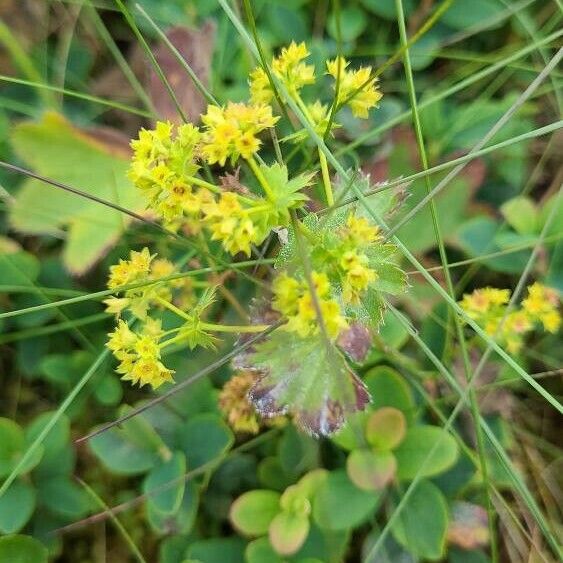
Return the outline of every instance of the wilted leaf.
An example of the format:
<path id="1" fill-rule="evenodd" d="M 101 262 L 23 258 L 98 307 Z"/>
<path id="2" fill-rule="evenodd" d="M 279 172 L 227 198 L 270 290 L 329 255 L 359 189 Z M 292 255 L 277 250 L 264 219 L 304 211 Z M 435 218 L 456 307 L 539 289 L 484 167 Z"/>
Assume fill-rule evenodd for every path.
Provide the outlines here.
<path id="1" fill-rule="evenodd" d="M 251 366 L 264 374 L 251 389 L 249 397 L 258 412 L 266 418 L 290 412 L 294 417 L 296 424 L 314 436 L 327 436 L 339 429 L 346 421 L 347 416 L 357 411 L 363 410 L 370 400 L 369 394 L 363 384 L 350 368 L 339 351 L 319 335 L 303 338 L 279 328 L 263 342 L 257 345 L 255 353 L 250 356 Z"/>
<path id="2" fill-rule="evenodd" d="M 468 550 L 473 549 L 487 545 L 489 541 L 489 533 L 487 511 L 482 507 L 474 504 L 458 501 L 453 504 L 451 516 L 447 537 L 449 542 L 459 546 L 464 549 Z"/>
<path id="3" fill-rule="evenodd" d="M 398 446 L 404 438 L 406 430 L 406 421 L 405 417 L 401 411 L 392 407 L 383 407 L 374 412 L 368 419 L 366 427 L 366 437 L 368 442 L 378 450 L 391 450 Z"/>
<path id="4" fill-rule="evenodd" d="M 141 211 L 144 207 L 141 195 L 126 177 L 129 153 L 126 142 L 118 145 L 75 127 L 63 117 L 54 113 L 47 113 L 41 122 L 25 122 L 16 127 L 11 138 L 17 155 L 36 172 L 51 179 L 70 185 L 87 193 L 135 212 Z M 131 221 L 129 216 L 105 206 L 33 179 L 27 179 L 17 194 L 10 213 L 10 220 L 15 229 L 32 234 L 45 234 L 58 233 L 61 227 L 67 227 L 68 231 L 63 254 L 64 263 L 73 273 L 83 273 L 112 246 Z"/>
<path id="5" fill-rule="evenodd" d="M 208 20 L 200 29 L 191 29 L 181 26 L 174 27 L 167 31 L 166 36 L 183 57 L 203 84 L 207 84 L 210 70 L 215 33 L 215 23 Z M 178 61 L 166 44 L 160 43 L 154 49 L 154 55 L 177 98 L 179 104 L 189 120 L 197 123 L 206 106 L 206 101 L 193 82 L 184 68 Z M 166 119 L 177 123 L 181 122 L 178 110 L 156 71 L 150 66 L 149 93 L 160 119 Z"/>

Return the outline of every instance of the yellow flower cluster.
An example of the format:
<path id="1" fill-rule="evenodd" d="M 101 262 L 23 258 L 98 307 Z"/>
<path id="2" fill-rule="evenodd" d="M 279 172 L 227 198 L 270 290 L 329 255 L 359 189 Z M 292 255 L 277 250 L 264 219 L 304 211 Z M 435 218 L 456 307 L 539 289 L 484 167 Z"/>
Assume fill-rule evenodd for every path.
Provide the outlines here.
<path id="1" fill-rule="evenodd" d="M 382 97 L 382 95 L 377 86 L 377 79 L 371 76 L 371 67 L 361 67 L 357 70 L 347 70 L 349 63 L 342 56 L 327 62 L 327 67 L 328 73 L 336 80 L 339 75 L 339 86 L 337 103 L 341 105 L 345 103 L 350 106 L 354 116 L 359 118 L 366 119 L 370 108 L 375 107 Z"/>
<path id="2" fill-rule="evenodd" d="M 343 294 L 343 298 L 345 302 L 355 304 L 359 303 L 361 295 L 367 288 L 377 277 L 376 272 L 369 267 L 369 261 L 366 255 L 352 250 L 345 252 L 341 258 L 340 265 L 344 273 Z"/>
<path id="3" fill-rule="evenodd" d="M 545 331 L 556 333 L 561 323 L 561 317 L 558 309 L 559 299 L 555 290 L 546 287 L 538 283 L 528 286 L 528 295 L 522 302 L 522 306 L 507 314 L 507 307 L 510 297 L 510 290 L 487 287 L 478 289 L 472 293 L 464 295 L 460 304 L 469 317 L 481 325 L 490 336 L 495 336 L 500 343 L 504 344 L 511 353 L 519 352 L 523 344 L 525 334 L 533 330 L 535 325 L 539 323 Z"/>
<path id="4" fill-rule="evenodd" d="M 528 294 L 527 298 L 523 300 L 522 305 L 524 310 L 532 319 L 536 319 L 541 322 L 545 330 L 551 333 L 556 333 L 560 327 L 561 321 L 561 317 L 558 310 L 559 298 L 556 291 L 540 284 L 536 282 L 532 285 L 528 287 Z"/>
<path id="5" fill-rule="evenodd" d="M 365 218 L 351 214 L 348 218 L 346 225 L 342 231 L 342 248 L 340 254 L 339 266 L 342 279 L 343 299 L 346 303 L 358 304 L 363 293 L 373 281 L 377 280 L 377 273 L 369 267 L 369 260 L 367 255 L 361 250 L 375 243 L 381 238 L 378 227 L 373 225 Z"/>
<path id="6" fill-rule="evenodd" d="M 295 94 L 304 86 L 315 82 L 314 67 L 303 62 L 310 54 L 306 47 L 305 43 L 298 43 L 292 42 L 289 46 L 283 48 L 279 56 L 272 59 L 271 67 L 273 73 L 284 85 L 290 93 Z M 270 103 L 274 95 L 267 74 L 261 67 L 257 67 L 250 75 L 249 86 L 250 86 L 251 100 L 255 103 Z"/>
<path id="7" fill-rule="evenodd" d="M 186 212 L 191 213 L 200 206 L 198 201 L 202 196 L 192 183 L 193 177 L 200 168 L 195 162 L 201 135 L 197 127 L 187 123 L 176 127 L 171 122 L 158 122 L 154 130 L 141 129 L 138 138 L 130 143 L 134 153 L 128 176 L 144 194 L 150 207 L 169 224 L 174 223 Z"/>
<path id="8" fill-rule="evenodd" d="M 205 221 L 212 234 L 212 240 L 220 240 L 227 251 L 234 255 L 241 251 L 250 257 L 252 244 L 260 243 L 264 237 L 263 231 L 251 219 L 251 210 L 242 206 L 237 194 L 230 192 L 225 192 L 220 197 L 218 202 L 214 201 L 204 206 Z"/>
<path id="9" fill-rule="evenodd" d="M 111 297 L 105 300 L 106 312 L 120 316 L 126 308 L 136 317 L 140 319 L 146 318 L 149 307 L 153 306 L 160 307 L 158 299 L 170 300 L 172 288 L 184 287 L 192 297 L 191 286 L 185 284 L 184 280 L 180 279 L 168 281 L 160 284 L 154 283 L 148 283 L 172 275 L 175 270 L 174 265 L 168 260 L 159 258 L 155 259 L 155 255 L 151 255 L 149 249 L 145 247 L 139 252 L 131 250 L 129 260 L 120 259 L 119 263 L 110 267 L 110 274 L 107 288 L 119 291 L 121 287 L 131 284 L 146 283 L 146 285 L 122 291 L 123 297 Z"/>
<path id="10" fill-rule="evenodd" d="M 273 283 L 274 298 L 273 303 L 273 308 L 283 314 L 288 320 L 286 329 L 298 333 L 302 338 L 319 332 L 318 316 L 310 289 L 306 281 L 300 281 L 284 273 L 278 276 Z M 330 297 L 330 283 L 326 273 L 312 272 L 312 279 L 321 317 L 328 334 L 332 338 L 336 338 L 340 332 L 348 326 L 345 318 L 342 314 L 339 304 Z"/>
<path id="11" fill-rule="evenodd" d="M 173 381 L 173 371 L 165 367 L 160 360 L 160 348 L 159 341 L 163 334 L 160 323 L 152 319 L 147 319 L 140 334 L 133 332 L 124 320 L 119 320 L 115 331 L 109 334 L 109 340 L 106 345 L 120 362 L 116 371 L 122 375 L 122 379 L 129 380 L 134 384 L 138 383 L 141 387 L 148 384 L 155 389 L 164 383 Z"/>
<path id="12" fill-rule="evenodd" d="M 265 104 L 249 104 L 229 102 L 226 107 L 208 106 L 207 113 L 201 117 L 205 127 L 202 139 L 201 154 L 208 164 L 219 163 L 222 167 L 230 157 L 231 164 L 236 163 L 239 157 L 250 159 L 260 149 L 261 141 L 256 137 L 261 131 L 273 127 L 279 118 L 273 116 L 271 107 Z"/>

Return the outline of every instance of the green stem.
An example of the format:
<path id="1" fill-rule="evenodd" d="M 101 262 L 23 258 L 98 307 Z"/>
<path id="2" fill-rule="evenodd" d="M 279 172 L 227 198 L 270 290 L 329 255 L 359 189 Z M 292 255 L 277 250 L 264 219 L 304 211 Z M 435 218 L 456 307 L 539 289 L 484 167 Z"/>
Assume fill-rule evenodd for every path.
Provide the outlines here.
<path id="1" fill-rule="evenodd" d="M 209 330 L 214 332 L 235 333 L 259 333 L 264 331 L 271 327 L 268 325 L 223 325 L 212 323 L 207 323 L 203 322 L 200 326 L 205 330 Z"/>
<path id="2" fill-rule="evenodd" d="M 171 303 L 160 297 L 155 298 L 159 303 L 185 320 L 191 321 L 194 319 L 190 315 L 186 313 Z"/>
<path id="3" fill-rule="evenodd" d="M 324 154 L 319 148 L 318 150 L 319 158 L 321 169 L 325 194 L 326 199 L 328 208 L 334 206 L 334 198 L 326 156 Z"/>
<path id="4" fill-rule="evenodd" d="M 488 515 L 488 522 L 490 535 L 491 553 L 493 563 L 498 562 L 498 550 L 495 526 L 495 513 L 492 504 L 483 432 L 479 422 L 480 416 L 479 407 L 474 389 L 470 386 L 469 393 L 469 399 L 476 437 L 479 461 Z M 404 51 L 403 60 L 412 114 L 413 123 L 423 170 L 429 169 L 422 128 L 419 116 L 418 108 L 409 52 L 409 44 L 405 24 L 402 0 L 395 0 L 401 45 Z M 448 265 L 448 260 L 442 235 L 438 213 L 434 199 L 430 199 L 430 210 L 448 293 L 452 300 L 456 301 L 456 296 Z M 458 315 L 450 310 L 461 352 L 466 381 L 470 383 L 472 379 L 472 370 L 467 347 L 464 335 L 462 322 Z M 432 192 L 429 176 L 425 176 L 425 182 L 428 195 Z"/>
<path id="5" fill-rule="evenodd" d="M 273 191 L 259 167 L 254 157 L 251 157 L 246 160 L 250 167 L 253 173 L 258 180 L 264 191 L 269 200 L 273 201 L 275 199 Z"/>
<path id="6" fill-rule="evenodd" d="M 185 176 L 185 180 L 189 183 L 195 185 L 205 188 L 214 193 L 218 194 L 222 194 L 223 190 L 217 186 L 211 183 L 196 177 L 192 176 Z"/>

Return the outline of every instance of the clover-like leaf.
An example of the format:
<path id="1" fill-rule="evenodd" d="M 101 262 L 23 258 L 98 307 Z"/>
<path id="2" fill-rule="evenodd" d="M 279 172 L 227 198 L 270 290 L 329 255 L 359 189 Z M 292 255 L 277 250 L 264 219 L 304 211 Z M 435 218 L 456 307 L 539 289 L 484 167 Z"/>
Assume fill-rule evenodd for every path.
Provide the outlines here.
<path id="1" fill-rule="evenodd" d="M 383 489 L 387 484 L 391 482 L 395 474 L 397 465 L 396 459 L 391 452 L 384 451 L 378 452 L 367 449 L 359 449 L 354 451 L 348 456 L 347 463 L 347 473 L 349 478 L 358 488 L 370 491 Z"/>
<path id="2" fill-rule="evenodd" d="M 256 350 L 249 358 L 251 367 L 260 371 L 262 375 L 250 390 L 249 397 L 258 412 L 265 417 L 270 417 L 288 413 L 292 414 L 298 426 L 314 436 L 328 436 L 344 425 L 348 416 L 354 412 L 363 410 L 370 401 L 370 397 L 365 386 L 349 367 L 341 353 L 320 335 L 302 338 L 281 328 L 275 331 L 264 341 L 256 346 Z"/>

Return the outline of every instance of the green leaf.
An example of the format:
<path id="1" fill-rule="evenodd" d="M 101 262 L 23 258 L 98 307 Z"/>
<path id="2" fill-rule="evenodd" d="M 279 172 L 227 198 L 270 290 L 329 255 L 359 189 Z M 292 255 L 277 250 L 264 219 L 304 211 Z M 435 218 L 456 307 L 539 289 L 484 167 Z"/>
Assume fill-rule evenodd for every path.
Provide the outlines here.
<path id="1" fill-rule="evenodd" d="M 58 476 L 38 483 L 38 503 L 48 508 L 54 513 L 69 519 L 78 519 L 86 515 L 90 507 L 89 498 L 85 490 L 65 476 Z"/>
<path id="2" fill-rule="evenodd" d="M 498 27 L 499 23 L 493 26 L 491 19 L 497 15 L 504 9 L 502 4 L 498 3 L 494 0 L 472 0 L 470 3 L 466 2 L 454 2 L 442 16 L 441 21 L 446 24 L 456 29 L 462 30 L 483 22 L 491 22 L 491 27 Z"/>
<path id="3" fill-rule="evenodd" d="M 415 409 L 414 400 L 411 389 L 401 374 L 392 368 L 387 366 L 378 366 L 368 371 L 365 377 L 365 382 L 373 398 L 373 408 L 376 409 L 384 407 L 393 407 L 401 411 L 410 423 Z"/>
<path id="4" fill-rule="evenodd" d="M 427 425 L 419 425 L 409 429 L 403 441 L 394 452 L 397 459 L 398 467 L 397 475 L 400 480 L 412 480 L 417 474 L 424 477 L 437 475 L 450 468 L 457 461 L 459 450 L 456 441 L 448 432 L 439 427 Z"/>
<path id="5" fill-rule="evenodd" d="M 0 478 L 7 476 L 18 463 L 26 447 L 26 442 L 23 431 L 19 425 L 10 419 L 4 418 L 0 418 Z M 26 473 L 39 463 L 44 450 L 42 445 L 21 470 L 20 474 Z"/>
<path id="6" fill-rule="evenodd" d="M 348 457 L 346 466 L 348 475 L 350 479 L 358 488 L 369 491 L 376 491 L 384 489 L 392 480 L 395 475 L 397 464 L 396 460 L 392 453 L 383 451 L 379 452 L 366 449 L 356 449 Z"/>
<path id="7" fill-rule="evenodd" d="M 13 534 L 21 530 L 30 519 L 35 507 L 35 492 L 32 486 L 20 480 L 16 480 L 0 499 L 0 533 L 5 534 Z"/>
<path id="8" fill-rule="evenodd" d="M 202 414 L 191 418 L 183 428 L 181 432 L 181 445 L 186 457 L 189 469 L 195 469 L 211 461 L 220 459 L 231 447 L 234 442 L 234 437 L 230 429 L 218 415 L 210 414 Z"/>
<path id="9" fill-rule="evenodd" d="M 230 520 L 238 531 L 247 536 L 259 536 L 267 533 L 270 525 L 273 519 L 280 511 L 280 494 L 274 491 L 262 490 L 253 490 L 245 493 L 236 499 L 231 507 L 230 514 Z"/>
<path id="10" fill-rule="evenodd" d="M 508 224 L 516 231 L 521 234 L 533 234 L 537 232 L 539 227 L 539 212 L 534 202 L 529 198 L 523 196 L 519 196 L 509 200 L 502 205 L 500 209 Z"/>
<path id="11" fill-rule="evenodd" d="M 376 492 L 368 494 L 354 485 L 350 480 L 344 470 L 338 470 L 330 473 L 325 480 L 320 483 L 313 500 L 313 515 L 315 520 L 320 527 L 327 530 L 336 531 L 347 530 L 355 527 L 366 521 L 374 511 L 380 500 L 380 494 Z"/>
<path id="12" fill-rule="evenodd" d="M 48 552 L 46 547 L 39 541 L 29 536 L 19 535 L 11 535 L 9 536 L 0 537 L 0 562 L 5 563 L 47 563 L 48 559 Z"/>
<path id="13" fill-rule="evenodd" d="M 295 514 L 284 511 L 275 516 L 270 525 L 269 530 L 269 539 L 276 552 L 282 555 L 291 555 L 297 552 L 305 542 L 309 531 L 310 524 L 307 516 Z"/>
<path id="14" fill-rule="evenodd" d="M 197 516 L 199 503 L 199 489 L 193 480 L 189 480 L 185 482 L 184 493 L 178 510 L 173 515 L 164 513 L 156 510 L 153 503 L 147 502 L 147 519 L 152 529 L 161 535 L 168 535 L 172 529 L 179 534 L 189 534 L 192 530 Z"/>
<path id="15" fill-rule="evenodd" d="M 361 0 L 362 5 L 367 9 L 379 16 L 388 20 L 396 21 L 397 16 L 396 11 L 396 6 L 394 0 Z M 404 11 L 407 16 L 412 12 L 414 5 L 413 0 L 405 0 L 402 2 Z"/>
<path id="16" fill-rule="evenodd" d="M 442 558 L 444 554 L 447 529 L 449 520 L 446 500 L 438 488 L 428 481 L 420 481 L 406 502 L 398 518 L 391 527 L 393 535 L 399 544 L 403 545 L 408 551 L 418 558 L 436 560 Z"/>
<path id="17" fill-rule="evenodd" d="M 137 212 L 144 208 L 142 197 L 126 177 L 126 172 L 129 165 L 129 155 L 126 146 L 104 142 L 102 138 L 76 128 L 61 116 L 54 113 L 46 113 L 41 123 L 27 122 L 15 127 L 12 136 L 12 144 L 17 155 L 37 173 L 79 189 L 89 194 Z M 10 215 L 11 224 L 15 229 L 31 234 L 50 234 L 60 232 L 61 227 L 69 227 L 63 255 L 64 264 L 74 273 L 83 273 L 113 245 L 132 219 L 118 211 L 33 179 L 28 179 L 17 194 Z"/>
<path id="18" fill-rule="evenodd" d="M 191 544 L 186 553 L 188 559 L 202 563 L 244 563 L 244 551 L 246 544 L 241 538 L 235 537 L 224 537 L 196 541 Z"/>
<path id="19" fill-rule="evenodd" d="M 369 401 L 369 396 L 363 384 L 351 370 L 340 352 L 319 335 L 304 338 L 282 329 L 277 329 L 265 340 L 256 346 L 256 352 L 250 356 L 250 365 L 264 374 L 250 390 L 249 397 L 258 412 L 265 417 L 284 414 L 288 411 L 293 414 L 295 423 L 313 436 L 330 435 L 341 427 L 349 415 L 359 410 L 363 410 Z"/>
<path id="20" fill-rule="evenodd" d="M 406 421 L 405 417 L 401 411 L 393 407 L 382 407 L 371 414 L 367 422 L 366 429 L 366 438 L 369 444 L 380 450 L 391 450 L 397 447 L 405 437 L 406 429 Z"/>
<path id="21" fill-rule="evenodd" d="M 285 560 L 280 557 L 272 547 L 268 538 L 264 537 L 255 540 L 248 544 L 245 553 L 245 559 L 246 563 L 284 563 Z"/>
<path id="22" fill-rule="evenodd" d="M 269 212 L 268 218 L 264 226 L 265 231 L 277 226 L 287 226 L 290 222 L 290 210 L 301 208 L 305 202 L 310 198 L 300 191 L 311 183 L 314 174 L 302 174 L 290 180 L 288 176 L 288 171 L 286 166 L 275 163 L 269 166 L 265 165 L 260 165 L 260 169 L 270 188 L 273 193 L 273 198 Z"/>
<path id="23" fill-rule="evenodd" d="M 368 22 L 366 17 L 363 11 L 354 7 L 340 9 L 340 28 L 342 41 L 347 42 L 357 39 L 365 29 Z M 336 16 L 334 12 L 329 17 L 327 27 L 329 34 L 336 39 L 337 37 Z"/>
<path id="24" fill-rule="evenodd" d="M 136 444 L 132 442 L 122 429 L 116 428 L 112 428 L 92 438 L 89 442 L 89 446 L 98 459 L 111 471 L 118 474 L 129 475 L 144 473 L 153 467 L 159 458 L 158 454 L 151 448 Z"/>
<path id="25" fill-rule="evenodd" d="M 153 494 L 149 494 L 147 502 L 157 511 L 166 514 L 174 514 L 180 507 L 184 493 L 185 485 L 184 476 L 186 472 L 186 460 L 183 452 L 175 451 L 169 459 L 153 467 L 146 477 L 143 484 L 143 492 L 147 494 L 169 484 L 171 485 L 161 492 Z M 174 481 L 174 485 L 170 484 Z"/>
<path id="26" fill-rule="evenodd" d="M 40 270 L 39 260 L 34 256 L 26 252 L 22 251 L 11 253 L 5 253 L 0 251 L 0 285 L 13 285 L 34 286 L 33 282 L 36 280 Z"/>

